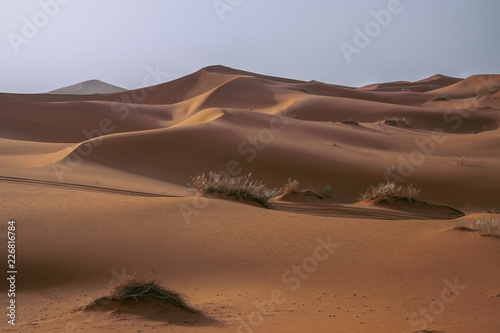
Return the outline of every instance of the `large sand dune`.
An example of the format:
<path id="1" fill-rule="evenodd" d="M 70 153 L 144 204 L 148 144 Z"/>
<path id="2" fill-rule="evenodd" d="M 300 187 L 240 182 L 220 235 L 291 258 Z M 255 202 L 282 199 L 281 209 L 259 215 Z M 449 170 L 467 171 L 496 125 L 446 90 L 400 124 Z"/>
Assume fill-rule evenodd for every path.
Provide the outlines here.
<path id="1" fill-rule="evenodd" d="M 453 229 L 495 216 L 485 212 L 500 209 L 500 94 L 500 75 L 480 75 L 462 79 L 437 75 L 415 82 L 378 83 L 358 88 L 272 77 L 214 65 L 172 82 L 133 91 L 108 91 L 109 86 L 91 85 L 103 93 L 0 94 L 0 185 L 2 230 L 7 230 L 7 220 L 18 221 L 18 321 L 15 327 L 2 323 L 0 327 L 23 331 L 105 332 L 109 331 L 238 332 L 413 332 L 424 329 L 447 332 L 498 332 L 500 303 L 500 240 Z M 299 180 L 301 187 L 317 191 L 331 185 L 330 199 L 281 201 L 271 210 L 225 201 L 189 197 L 187 185 L 193 175 L 214 170 L 237 176 L 249 174 L 271 187 L 280 187 L 290 178 Z M 189 297 L 189 304 L 203 312 L 199 315 L 168 308 L 166 317 L 153 312 L 162 310 L 146 304 L 122 311 L 106 305 L 104 312 L 78 310 L 131 275 L 156 280 Z M 421 197 L 433 203 L 382 205 L 360 202 L 359 196 L 368 186 L 388 181 L 421 188 Z M 443 291 L 451 282 L 465 287 L 451 294 Z M 337 245 L 333 247 L 315 251 L 327 238 Z M 309 272 L 290 271 L 294 264 L 305 265 Z M 430 306 L 430 315 L 419 311 Z"/>

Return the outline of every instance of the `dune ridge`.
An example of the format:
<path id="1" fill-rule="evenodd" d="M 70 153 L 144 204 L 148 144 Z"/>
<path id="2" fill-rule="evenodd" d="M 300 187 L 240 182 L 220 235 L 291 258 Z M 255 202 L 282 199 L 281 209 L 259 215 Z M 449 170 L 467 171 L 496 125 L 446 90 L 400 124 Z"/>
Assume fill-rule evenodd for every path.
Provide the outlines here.
<path id="1" fill-rule="evenodd" d="M 220 66 L 211 66 L 173 81 L 136 90 L 109 92 L 108 86 L 94 85 L 97 93 L 0 94 L 0 226 L 7 231 L 6 222 L 15 219 L 19 226 L 18 240 L 19 268 L 18 325 L 21 331 L 79 331 L 268 332 L 349 332 L 436 331 L 466 333 L 475 332 L 498 333 L 499 294 L 499 240 L 455 228 L 498 218 L 500 173 L 500 92 L 500 75 L 478 75 L 463 79 L 437 75 L 414 82 L 377 83 L 359 88 L 274 77 Z M 300 181 L 299 195 L 275 198 L 270 209 L 199 196 L 189 196 L 189 183 L 194 175 L 214 171 L 233 177 L 249 175 L 276 190 L 294 179 Z M 112 292 L 111 288 L 139 275 L 187 296 L 190 304 L 201 312 L 194 314 L 160 304 L 112 302 L 99 309 L 88 305 Z M 388 182 L 420 189 L 419 200 L 397 200 L 383 205 L 360 198 L 369 186 Z M 462 288 L 451 294 L 443 290 L 454 283 Z M 434 314 L 432 322 L 421 313 L 421 308 Z M 0 243 L 6 239 L 0 230 Z"/>
<path id="2" fill-rule="evenodd" d="M 263 76 L 219 66 L 212 66 L 177 80 L 149 88 L 145 100 L 135 103 L 117 103 L 118 94 L 111 95 L 60 97 L 52 95 L 45 101 L 46 95 L 4 96 L 0 127 L 2 139 L 73 144 L 70 155 L 65 148 L 48 156 L 23 154 L 21 149 L 15 158 L 2 156 L 4 168 L 34 167 L 50 169 L 51 162 L 67 164 L 76 159 L 103 165 L 178 185 L 185 185 L 192 174 L 210 170 L 223 171 L 230 161 L 236 161 L 242 171 L 254 173 L 273 186 L 280 186 L 289 176 L 313 187 L 328 183 L 338 190 L 338 201 L 345 203 L 354 202 L 356 196 L 368 186 L 388 178 L 386 168 L 401 166 L 416 170 L 403 181 L 414 184 L 448 204 L 466 208 L 476 205 L 496 205 L 496 199 L 488 199 L 484 202 L 474 201 L 474 197 L 489 191 L 479 178 L 478 168 L 487 179 L 498 180 L 498 174 L 493 170 L 499 165 L 475 147 L 496 145 L 500 116 L 494 111 L 500 104 L 492 95 L 486 103 L 482 96 L 470 102 L 471 92 L 500 85 L 500 76 L 476 76 L 463 80 L 438 75 L 416 82 L 399 82 L 359 89 Z M 429 146 L 433 154 L 424 154 L 422 165 L 412 166 L 408 161 L 413 152 L 420 151 L 419 144 Z M 383 119 L 406 118 L 412 127 L 405 129 L 379 124 Z M 466 186 L 472 194 L 466 197 L 457 194 L 445 195 L 442 188 L 457 188 Z M 436 129 L 446 132 L 445 143 L 435 143 L 431 137 Z M 441 85 L 438 89 L 414 92 L 411 87 L 422 84 Z M 467 183 L 442 178 L 449 173 L 460 173 Z M 89 144 L 92 154 L 82 157 L 77 148 Z M 464 155 L 470 167 L 461 167 L 454 164 Z M 345 119 L 359 122 L 359 127 L 342 124 Z M 434 102 L 436 95 L 454 99 Z M 432 185 L 436 179 L 442 179 L 447 186 L 438 185 Z M 260 132 L 262 141 L 250 142 Z M 393 91 L 387 91 L 386 87 L 399 87 Z M 289 170 L 284 176 L 281 170 Z"/>

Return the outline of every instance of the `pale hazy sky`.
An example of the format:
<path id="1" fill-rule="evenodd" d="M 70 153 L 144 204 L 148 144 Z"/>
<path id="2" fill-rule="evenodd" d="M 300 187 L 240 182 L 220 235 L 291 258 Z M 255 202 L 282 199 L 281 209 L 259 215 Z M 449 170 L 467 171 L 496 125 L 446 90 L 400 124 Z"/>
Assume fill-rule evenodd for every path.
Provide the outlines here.
<path id="1" fill-rule="evenodd" d="M 144 79 L 152 69 L 160 69 L 162 81 L 169 81 L 207 66 L 218 64 L 259 73 L 305 80 L 316 80 L 343 85 L 358 86 L 379 81 L 418 80 L 437 73 L 461 77 L 483 73 L 500 73 L 500 0 L 185 0 L 0 0 L 0 92 L 44 92 L 91 79 L 97 79 L 129 89 L 142 87 Z"/>

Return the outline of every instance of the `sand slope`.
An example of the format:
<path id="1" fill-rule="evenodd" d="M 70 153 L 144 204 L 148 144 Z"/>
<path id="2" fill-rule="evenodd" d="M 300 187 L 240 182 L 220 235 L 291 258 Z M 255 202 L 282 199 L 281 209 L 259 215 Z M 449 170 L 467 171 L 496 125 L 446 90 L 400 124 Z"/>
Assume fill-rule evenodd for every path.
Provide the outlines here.
<path id="1" fill-rule="evenodd" d="M 64 165 L 71 165 L 74 160 L 84 160 L 79 164 L 93 163 L 183 186 L 189 181 L 190 175 L 203 171 L 228 169 L 228 164 L 237 163 L 236 173 L 246 174 L 251 172 L 272 186 L 279 186 L 290 177 L 298 179 L 304 186 L 314 188 L 329 184 L 334 188 L 335 200 L 345 203 L 355 202 L 357 195 L 370 185 L 390 179 L 418 186 L 429 199 L 467 209 L 499 205 L 489 184 L 499 181 L 498 162 L 491 150 L 498 145 L 499 103 L 493 92 L 478 97 L 472 92 L 484 88 L 488 91 L 500 84 L 499 76 L 479 76 L 462 80 L 438 76 L 417 83 L 440 87 L 423 92 L 405 91 L 417 84 L 400 82 L 386 85 L 400 87 L 398 91 L 388 91 L 380 85 L 369 90 L 280 79 L 214 66 L 177 80 L 142 91 L 142 102 L 123 103 L 131 98 L 131 93 L 96 96 L 1 95 L 0 129 L 2 137 L 9 140 L 66 144 L 63 149 L 55 144 L 50 156 L 41 156 L 22 149 L 17 150 L 15 159 L 8 153 L 1 152 L 0 163 L 10 168 L 31 166 L 41 168 L 45 162 L 48 175 L 52 173 L 52 164 L 58 160 Z M 411 127 L 395 127 L 382 124 L 384 120 L 392 118 L 407 119 Z M 356 121 L 359 125 L 342 124 L 346 120 Z M 392 177 L 385 170 L 390 168 L 397 171 Z M 66 147 L 73 147 L 73 153 L 67 154 Z M 465 165 L 456 165 L 464 156 Z"/>
<path id="2" fill-rule="evenodd" d="M 19 308 L 18 331 L 77 331 L 264 332 L 411 332 L 425 329 L 448 332 L 498 332 L 500 307 L 499 258 L 500 240 L 453 229 L 461 223 L 469 225 L 479 219 L 499 217 L 489 212 L 500 208 L 500 113 L 500 75 L 481 75 L 463 79 L 437 75 L 415 82 L 380 83 L 358 88 L 272 77 L 214 65 L 177 80 L 142 89 L 110 93 L 105 86 L 95 85 L 98 94 L 0 94 L 0 225 L 4 231 L 8 220 L 18 220 Z M 224 200 L 189 198 L 187 184 L 193 175 L 214 170 L 237 176 L 249 174 L 271 187 L 280 187 L 290 178 L 299 180 L 301 187 L 319 192 L 327 185 L 331 186 L 330 199 L 280 201 L 273 211 Z M 144 304 L 132 309 L 113 305 L 102 311 L 83 312 L 79 309 L 130 276 L 156 279 L 188 297 L 189 303 L 207 316 L 191 316 L 171 308 L 165 312 Z M 421 188 L 421 197 L 435 204 L 377 206 L 359 202 L 359 195 L 369 186 L 388 181 Z M 462 286 L 453 295 L 444 291 L 450 283 Z M 427 316 L 420 309 L 439 306 L 444 305 Z M 336 247 L 315 249 L 329 239 Z M 307 265 L 299 273 L 292 265 Z M 457 219 L 455 208 L 467 215 Z"/>

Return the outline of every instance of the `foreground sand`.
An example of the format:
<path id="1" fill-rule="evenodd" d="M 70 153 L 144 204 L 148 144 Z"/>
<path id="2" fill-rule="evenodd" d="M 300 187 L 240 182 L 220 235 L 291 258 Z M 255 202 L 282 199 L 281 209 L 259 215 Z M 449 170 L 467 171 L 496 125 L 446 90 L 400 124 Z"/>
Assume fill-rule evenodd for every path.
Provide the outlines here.
<path id="1" fill-rule="evenodd" d="M 500 294 L 498 240 L 454 230 L 457 221 L 396 221 L 332 218 L 271 211 L 214 199 L 187 224 L 180 213 L 179 204 L 193 205 L 191 199 L 133 197 L 125 195 L 45 188 L 29 185 L 2 185 L 3 206 L 2 221 L 15 216 L 18 224 L 19 272 L 19 331 L 64 331 L 103 332 L 119 329 L 123 332 L 237 332 L 242 317 L 247 323 L 250 315 L 256 332 L 385 332 L 416 331 L 426 321 L 422 315 L 414 316 L 415 327 L 407 319 L 416 310 L 429 307 L 433 300 L 441 300 L 446 280 L 461 285 L 456 296 L 444 295 L 450 301 L 433 322 L 428 321 L 429 329 L 448 332 L 496 332 L 499 326 Z M 190 303 L 218 322 L 213 325 L 201 326 L 191 320 L 186 324 L 166 326 L 165 320 L 125 314 L 72 312 L 97 297 L 110 293 L 110 287 L 134 274 L 149 278 L 156 278 L 165 285 L 188 296 Z M 319 238 L 334 242 L 330 253 L 320 250 L 316 269 L 313 261 Z M 271 308 L 268 302 L 275 289 L 284 293 Z M 292 266 L 304 264 L 310 271 L 291 272 Z M 262 318 L 252 313 L 259 310 L 256 304 L 266 304 Z M 479 216 L 471 216 L 463 219 L 473 220 Z"/>
<path id="2" fill-rule="evenodd" d="M 500 328 L 500 250 L 500 240 L 453 229 L 482 219 L 500 217 L 488 211 L 500 208 L 499 99 L 499 76 L 472 77 L 464 80 L 437 76 L 415 83 L 404 82 L 374 85 L 358 89 L 266 77 L 215 66 L 176 81 L 142 91 L 143 99 L 121 103 L 122 95 L 26 95 L 0 94 L 0 199 L 0 240 L 4 245 L 8 220 L 17 220 L 17 325 L 13 327 L 2 320 L 1 331 L 42 332 L 411 332 L 422 330 L 442 332 L 497 332 Z M 283 205 L 280 212 L 234 202 L 189 197 L 186 186 L 190 175 L 211 170 L 227 171 L 232 175 L 252 174 L 271 186 L 281 186 L 289 177 L 297 178 L 306 189 L 332 185 L 332 201 L 311 204 L 305 200 Z M 187 296 L 189 304 L 203 312 L 203 316 L 170 309 L 164 311 L 142 304 L 130 311 L 85 311 L 77 310 L 131 277 L 158 280 L 161 284 Z M 435 219 L 428 210 L 416 208 L 410 212 L 372 207 L 351 206 L 368 186 L 384 181 L 388 178 L 420 187 L 424 198 L 462 210 L 467 216 L 457 219 Z M 408 118 L 412 127 L 383 125 L 385 118 Z"/>

